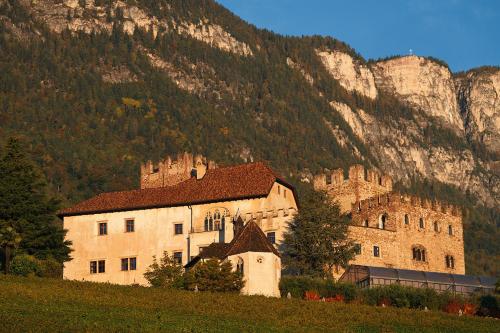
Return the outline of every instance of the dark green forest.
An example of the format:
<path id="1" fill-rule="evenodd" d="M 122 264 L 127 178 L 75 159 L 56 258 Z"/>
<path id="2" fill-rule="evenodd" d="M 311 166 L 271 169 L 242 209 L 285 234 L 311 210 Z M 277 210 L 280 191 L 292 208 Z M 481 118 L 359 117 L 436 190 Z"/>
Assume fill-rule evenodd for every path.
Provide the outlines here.
<path id="1" fill-rule="evenodd" d="M 404 119 L 425 119 L 425 115 L 402 104 L 393 96 L 382 93 L 374 101 L 345 90 L 323 69 L 314 49 L 335 49 L 344 51 L 364 61 L 348 44 L 329 37 L 286 37 L 249 25 L 213 1 L 164 1 L 143 0 L 126 2 L 138 3 L 160 19 L 178 19 L 194 22 L 204 18 L 229 30 L 234 37 L 252 47 L 255 56 L 245 57 L 223 51 L 202 42 L 177 33 L 163 32 L 154 37 L 151 33 L 137 29 L 133 35 L 124 34 L 120 16 L 106 18 L 113 23 L 113 33 L 77 33 L 66 31 L 56 35 L 42 22 L 37 22 L 15 1 L 7 1 L 0 5 L 0 14 L 22 29 L 26 36 L 22 38 L 14 35 L 4 19 L 0 21 L 0 143 L 3 147 L 9 137 L 16 136 L 24 142 L 31 157 L 43 171 L 50 190 L 66 206 L 101 192 L 137 188 L 140 163 L 150 159 L 157 160 L 167 155 L 186 151 L 200 153 L 221 164 L 242 163 L 241 152 L 249 149 L 254 160 L 263 160 L 296 183 L 302 171 L 317 172 L 326 168 L 345 168 L 354 163 L 378 167 L 377 159 L 352 132 L 350 127 L 337 112 L 333 112 L 323 96 L 363 109 L 381 121 L 397 125 Z M 500 250 L 498 243 L 499 209 L 486 208 L 473 197 L 443 184 L 416 179 L 409 185 L 399 184 L 402 190 L 462 205 L 464 209 L 468 273 L 499 274 Z M 197 95 L 180 89 L 167 74 L 153 67 L 143 49 L 147 49 L 184 71 L 206 82 L 216 82 Z M 428 120 L 423 130 L 428 141 L 421 143 L 456 148 L 468 146 L 468 141 Z M 325 119 L 343 130 L 360 151 L 360 155 L 353 154 L 352 149 L 339 144 L 325 123 Z M 137 79 L 121 83 L 110 83 L 103 79 L 103 71 L 125 68 Z M 314 77 L 314 85 L 306 84 L 302 75 L 285 64 L 288 57 L 299 63 Z M 212 72 L 188 66 L 202 63 L 214 68 Z"/>

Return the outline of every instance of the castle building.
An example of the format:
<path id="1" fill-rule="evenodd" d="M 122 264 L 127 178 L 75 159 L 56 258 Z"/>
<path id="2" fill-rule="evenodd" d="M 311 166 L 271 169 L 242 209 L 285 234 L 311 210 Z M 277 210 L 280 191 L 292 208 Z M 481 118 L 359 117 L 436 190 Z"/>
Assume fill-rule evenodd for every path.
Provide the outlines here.
<path id="1" fill-rule="evenodd" d="M 348 229 L 348 237 L 355 242 L 356 256 L 350 264 L 446 273 L 465 274 L 462 216 L 458 207 L 401 194 L 392 190 L 392 179 L 386 175 L 380 175 L 376 170 L 366 170 L 360 164 L 349 167 L 348 178 L 345 180 L 343 170 L 339 169 L 327 174 L 317 175 L 314 179 L 314 189 L 326 191 L 330 198 L 338 203 L 342 212 L 351 217 L 351 224 Z M 339 269 L 333 273 L 338 277 L 343 272 Z"/>
<path id="2" fill-rule="evenodd" d="M 174 159 L 168 158 L 156 165 L 150 162 L 141 167 L 141 188 L 127 191 L 103 193 L 59 212 L 67 232 L 66 238 L 73 243 L 72 260 L 64 264 L 63 278 L 121 284 L 148 284 L 143 275 L 153 261 L 153 256 L 160 258 L 165 250 L 184 266 L 213 243 L 231 243 L 234 237 L 234 222 L 239 216 L 246 223 L 251 221 L 258 226 L 270 243 L 280 243 L 287 226 L 297 210 L 297 200 L 294 188 L 265 164 L 260 162 L 226 167 L 218 167 L 201 156 L 183 154 Z M 250 253 L 237 252 L 238 257 L 245 261 L 254 259 Z M 269 294 L 265 286 L 261 294 Z M 259 254 L 265 258 L 269 254 Z M 254 288 L 252 293 L 259 293 Z"/>

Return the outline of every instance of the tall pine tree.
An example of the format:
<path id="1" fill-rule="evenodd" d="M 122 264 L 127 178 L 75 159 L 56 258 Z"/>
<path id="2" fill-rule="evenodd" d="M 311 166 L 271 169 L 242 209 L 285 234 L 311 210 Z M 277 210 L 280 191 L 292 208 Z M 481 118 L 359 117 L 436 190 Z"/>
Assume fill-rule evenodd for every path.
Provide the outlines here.
<path id="1" fill-rule="evenodd" d="M 333 267 L 338 266 L 346 267 L 348 263 L 354 256 L 354 246 L 347 236 L 349 221 L 346 217 L 341 215 L 338 205 L 334 204 L 324 192 L 317 192 L 311 189 L 307 189 L 301 199 L 301 206 L 299 212 L 290 223 L 288 230 L 284 235 L 284 239 L 281 248 L 283 264 L 286 272 L 291 274 L 308 275 L 326 277 L 331 277 Z"/>
<path id="2" fill-rule="evenodd" d="M 17 250 L 34 256 L 40 259 L 51 257 L 62 263 L 70 259 L 70 242 L 64 240 L 65 231 L 57 220 L 56 212 L 59 207 L 59 201 L 49 195 L 46 183 L 42 175 L 25 153 L 19 140 L 15 138 L 9 138 L 3 153 L 0 157 L 0 222 L 4 228 L 12 227 L 20 238 L 20 242 Z M 1 259 L 5 262 L 5 252 Z"/>

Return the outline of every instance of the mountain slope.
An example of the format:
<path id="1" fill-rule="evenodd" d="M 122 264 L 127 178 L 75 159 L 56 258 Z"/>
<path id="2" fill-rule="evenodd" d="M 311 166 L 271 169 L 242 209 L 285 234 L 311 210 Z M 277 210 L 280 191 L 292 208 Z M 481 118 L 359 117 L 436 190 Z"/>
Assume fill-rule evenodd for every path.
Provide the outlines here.
<path id="1" fill-rule="evenodd" d="M 288 177 L 305 180 L 324 168 L 346 167 L 354 162 L 374 166 L 395 177 L 402 189 L 425 180 L 428 192 L 442 184 L 462 189 L 463 196 L 450 195 L 452 190 L 440 192 L 441 199 L 463 203 L 477 198 L 482 206 L 498 207 L 500 187 L 498 160 L 498 78 L 500 71 L 495 67 L 454 76 L 440 61 L 418 57 L 401 57 L 367 62 L 349 46 L 335 39 L 319 37 L 284 37 L 249 25 L 213 1 L 74 1 L 0 1 L 0 68 L 2 75 L 0 86 L 0 138 L 21 133 L 30 145 L 31 151 L 44 170 L 52 187 L 69 202 L 75 202 L 99 192 L 136 187 L 139 162 L 183 151 L 201 152 L 221 164 L 253 160 L 266 160 Z M 493 240 L 471 245 L 474 249 L 483 247 L 498 258 L 499 250 Z M 498 221 L 489 214 L 478 228 L 483 231 L 488 225 L 498 232 Z M 483 256 L 481 262 L 493 259 Z"/>

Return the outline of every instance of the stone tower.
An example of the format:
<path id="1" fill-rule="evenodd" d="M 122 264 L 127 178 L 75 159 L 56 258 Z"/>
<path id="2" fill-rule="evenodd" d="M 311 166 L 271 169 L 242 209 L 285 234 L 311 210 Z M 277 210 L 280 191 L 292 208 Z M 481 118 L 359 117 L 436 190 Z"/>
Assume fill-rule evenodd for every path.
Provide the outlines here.
<path id="1" fill-rule="evenodd" d="M 146 162 L 145 164 L 141 165 L 140 186 L 141 189 L 171 186 L 178 184 L 192 177 L 195 177 L 199 179 L 203 178 L 207 170 L 217 168 L 215 162 L 209 161 L 201 155 L 193 155 L 188 153 L 184 153 L 178 155 L 175 159 L 169 156 L 156 164 L 151 161 Z"/>

